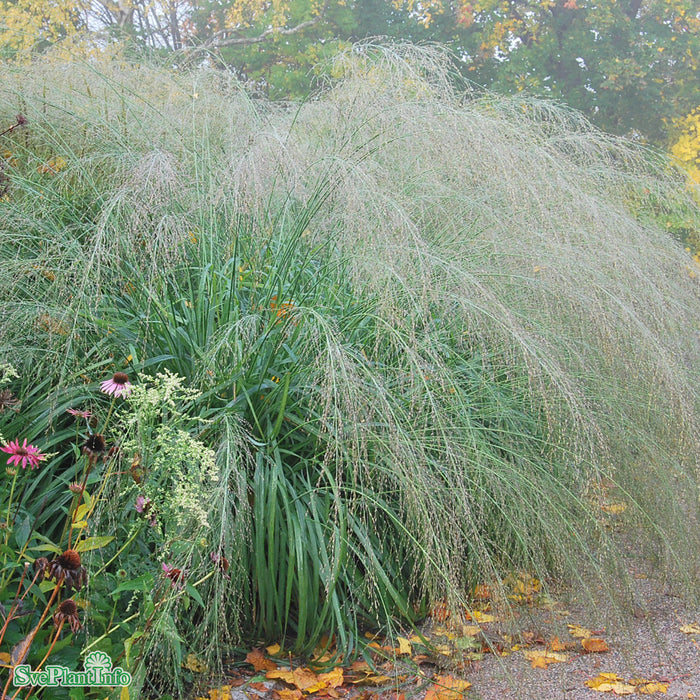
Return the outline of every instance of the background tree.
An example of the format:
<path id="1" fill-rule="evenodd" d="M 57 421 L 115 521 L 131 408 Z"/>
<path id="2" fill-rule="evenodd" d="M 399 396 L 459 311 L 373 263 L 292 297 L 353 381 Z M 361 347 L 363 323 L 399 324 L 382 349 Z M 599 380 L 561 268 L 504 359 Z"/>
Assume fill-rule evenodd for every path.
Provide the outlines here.
<path id="1" fill-rule="evenodd" d="M 695 0 L 183 0 L 84 0 L 77 4 L 63 0 L 0 0 L 4 27 L 0 24 L 0 48 L 37 49 L 81 28 L 102 29 L 140 45 L 166 51 L 186 50 L 194 61 L 213 55 L 261 92 L 275 98 L 303 96 L 309 91 L 315 66 L 351 41 L 381 35 L 409 41 L 441 41 L 453 48 L 457 69 L 476 83 L 504 93 L 527 92 L 559 99 L 587 114 L 599 126 L 614 133 L 637 134 L 657 143 L 668 144 L 673 137 L 673 120 L 682 117 L 700 105 L 700 13 Z"/>

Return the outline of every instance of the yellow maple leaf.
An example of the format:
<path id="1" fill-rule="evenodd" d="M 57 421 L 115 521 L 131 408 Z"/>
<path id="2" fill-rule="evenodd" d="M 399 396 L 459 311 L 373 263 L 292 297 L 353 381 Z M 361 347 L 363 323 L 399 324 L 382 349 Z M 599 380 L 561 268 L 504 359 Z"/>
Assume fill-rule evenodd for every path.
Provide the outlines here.
<path id="1" fill-rule="evenodd" d="M 328 672 L 319 674 L 319 680 L 324 682 L 327 687 L 334 688 L 342 686 L 344 679 L 344 672 L 341 667 L 337 667 Z"/>
<path id="2" fill-rule="evenodd" d="M 276 697 L 280 700 L 300 700 L 303 698 L 303 694 L 300 690 L 296 689 L 284 689 L 282 690 L 275 691 Z"/>
<path id="3" fill-rule="evenodd" d="M 606 652 L 610 650 L 604 639 L 592 638 L 585 638 L 581 640 L 581 644 L 585 651 L 589 653 L 595 653 Z"/>
<path id="4" fill-rule="evenodd" d="M 588 638 L 592 637 L 592 633 L 589 629 L 573 624 L 568 624 L 567 626 L 571 635 L 577 638 Z"/>
<path id="5" fill-rule="evenodd" d="M 472 684 L 467 681 L 456 679 L 448 675 L 443 676 L 435 676 L 434 683 L 428 690 L 424 700 L 462 700 L 464 696 L 464 691 L 470 688 Z"/>
<path id="6" fill-rule="evenodd" d="M 488 623 L 496 621 L 496 616 L 476 610 L 468 613 L 468 616 L 475 622 L 480 623 Z"/>
<path id="7" fill-rule="evenodd" d="M 412 655 L 412 645 L 410 641 L 404 637 L 398 636 L 397 640 L 399 644 L 399 655 Z"/>
<path id="8" fill-rule="evenodd" d="M 551 651 L 544 649 L 546 650 L 523 650 L 523 654 L 531 663 L 532 668 L 547 668 L 549 664 L 565 662 L 569 660 L 568 655 L 562 652 Z"/>
<path id="9" fill-rule="evenodd" d="M 627 682 L 614 673 L 601 673 L 596 678 L 585 681 L 586 686 L 594 690 L 601 692 L 612 692 L 618 695 L 634 694 L 635 690 L 635 686 Z"/>
<path id="10" fill-rule="evenodd" d="M 636 688 L 636 692 L 640 694 L 653 694 L 658 692 L 663 694 L 667 693 L 668 685 L 663 683 L 652 681 L 645 682 L 637 685 Z"/>
<path id="11" fill-rule="evenodd" d="M 680 627 L 680 631 L 686 634 L 700 634 L 700 624 L 694 623 L 684 625 Z"/>

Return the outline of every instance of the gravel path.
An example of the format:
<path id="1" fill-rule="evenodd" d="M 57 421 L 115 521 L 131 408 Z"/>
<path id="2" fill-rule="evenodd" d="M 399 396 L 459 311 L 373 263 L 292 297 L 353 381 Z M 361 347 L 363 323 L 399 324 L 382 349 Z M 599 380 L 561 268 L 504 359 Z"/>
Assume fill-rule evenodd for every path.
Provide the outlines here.
<path id="1" fill-rule="evenodd" d="M 473 684 L 465 696 L 477 700 L 523 699 L 530 700 L 602 700 L 617 696 L 611 692 L 599 692 L 585 686 L 585 681 L 595 678 L 601 673 L 613 673 L 625 680 L 641 678 L 662 683 L 667 686 L 666 693 L 656 692 L 653 697 L 673 699 L 700 698 L 700 634 L 683 634 L 680 627 L 692 623 L 700 624 L 700 609 L 689 609 L 679 598 L 672 595 L 657 577 L 634 578 L 636 606 L 619 627 L 612 627 L 602 619 L 592 620 L 590 614 L 569 606 L 570 615 L 560 621 L 540 616 L 542 636 L 551 639 L 557 625 L 568 622 L 585 626 L 593 630 L 604 630 L 603 637 L 611 650 L 604 653 L 572 654 L 569 662 L 551 664 L 545 669 L 533 668 L 520 651 L 502 659 L 488 655 L 463 676 Z M 560 638 L 570 640 L 571 636 L 564 630 Z"/>

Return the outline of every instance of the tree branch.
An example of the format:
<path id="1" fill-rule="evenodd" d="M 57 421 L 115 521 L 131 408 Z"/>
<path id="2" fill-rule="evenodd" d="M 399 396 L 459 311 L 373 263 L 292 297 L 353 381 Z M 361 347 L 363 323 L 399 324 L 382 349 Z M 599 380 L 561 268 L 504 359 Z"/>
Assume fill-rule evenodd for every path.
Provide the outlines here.
<path id="1" fill-rule="evenodd" d="M 320 12 L 316 17 L 289 28 L 280 28 L 270 27 L 257 36 L 251 37 L 227 37 L 225 36 L 233 30 L 224 29 L 217 32 L 204 42 L 199 49 L 216 49 L 229 46 L 240 45 L 252 45 L 265 42 L 275 35 L 289 36 L 300 32 L 319 23 L 323 18 L 330 0 L 325 0 L 324 4 Z"/>

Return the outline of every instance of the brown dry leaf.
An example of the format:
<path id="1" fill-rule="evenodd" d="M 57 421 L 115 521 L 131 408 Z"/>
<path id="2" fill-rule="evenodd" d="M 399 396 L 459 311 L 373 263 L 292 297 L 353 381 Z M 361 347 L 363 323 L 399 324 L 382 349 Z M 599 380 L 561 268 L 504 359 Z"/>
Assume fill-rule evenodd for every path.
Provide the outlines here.
<path id="1" fill-rule="evenodd" d="M 256 672 L 263 671 L 270 671 L 277 669 L 277 665 L 269 659 L 265 658 L 261 650 L 259 649 L 254 649 L 246 655 L 246 662 L 252 664 Z"/>
<path id="2" fill-rule="evenodd" d="M 266 647 L 267 654 L 271 656 L 276 655 L 281 651 L 281 646 L 277 643 L 270 646 Z"/>
<path id="3" fill-rule="evenodd" d="M 532 668 L 547 668 L 549 664 L 565 662 L 569 660 L 568 655 L 561 652 L 551 651 L 544 649 L 546 650 L 523 650 L 524 657 L 531 662 Z"/>
<path id="4" fill-rule="evenodd" d="M 556 652 L 564 651 L 568 649 L 568 645 L 560 641 L 559 637 L 554 637 L 548 645 L 548 650 Z M 512 648 L 515 649 L 515 647 Z"/>
<path id="5" fill-rule="evenodd" d="M 295 684 L 294 683 L 294 675 L 293 671 L 279 668 L 276 668 L 267 672 L 265 677 L 269 679 L 278 679 L 283 681 L 291 685 Z"/>
<path id="6" fill-rule="evenodd" d="M 586 686 L 594 690 L 601 692 L 612 692 L 618 695 L 626 695 L 635 693 L 635 686 L 627 682 L 623 679 L 619 677 L 614 673 L 601 673 L 596 678 L 585 681 Z"/>
<path id="7" fill-rule="evenodd" d="M 398 655 L 412 655 L 412 645 L 410 641 L 404 637 L 398 636 L 397 640 L 399 644 L 399 648 Z"/>
<path id="8" fill-rule="evenodd" d="M 684 625 L 680 627 L 680 631 L 686 634 L 700 634 L 700 624 L 694 623 Z"/>
<path id="9" fill-rule="evenodd" d="M 279 690 L 273 691 L 273 698 L 276 700 L 300 700 L 303 698 L 303 694 L 300 690 L 296 689 L 291 690 L 287 689 Z"/>
<path id="10" fill-rule="evenodd" d="M 568 624 L 567 626 L 571 635 L 577 638 L 588 638 L 592 637 L 592 633 L 589 629 L 576 625 L 572 624 Z"/>
<path id="11" fill-rule="evenodd" d="M 464 696 L 464 692 L 472 686 L 471 682 L 453 678 L 452 676 L 447 675 L 445 676 L 437 676 L 433 679 L 435 684 L 426 692 L 425 700 L 462 700 Z"/>
<path id="12" fill-rule="evenodd" d="M 279 679 L 291 685 L 295 686 L 302 691 L 313 692 L 306 690 L 317 685 L 316 691 L 326 686 L 325 682 L 319 685 L 319 678 L 314 672 L 307 668 L 297 668 L 292 671 L 279 669 L 271 670 L 266 674 L 266 678 L 271 679 Z"/>
<path id="13" fill-rule="evenodd" d="M 391 677 L 379 674 L 381 675 L 370 675 L 366 677 L 360 681 L 356 681 L 355 684 L 362 683 L 373 685 L 381 685 L 388 682 L 392 680 Z"/>
<path id="14" fill-rule="evenodd" d="M 342 667 L 337 667 L 326 673 L 320 673 L 318 676 L 319 680 L 325 683 L 328 688 L 335 688 L 343 685 L 344 677 L 344 673 Z"/>
<path id="15" fill-rule="evenodd" d="M 312 687 L 318 685 L 318 676 L 314 672 L 307 668 L 298 668 L 293 671 L 294 679 L 293 684 L 303 691 Z M 321 687 L 325 687 L 324 683 Z"/>
<path id="16" fill-rule="evenodd" d="M 581 644 L 584 650 L 589 653 L 593 653 L 606 652 L 610 650 L 605 640 L 597 638 L 586 638 L 581 640 Z"/>
<path id="17" fill-rule="evenodd" d="M 11 650 L 10 665 L 14 667 L 15 666 L 23 663 L 30 649 L 38 628 L 38 625 L 22 640 L 13 646 Z"/>
<path id="18" fill-rule="evenodd" d="M 642 683 L 636 684 L 636 692 L 640 694 L 649 694 L 659 693 L 666 694 L 669 685 L 660 682 L 650 681 L 643 681 Z"/>
<path id="19" fill-rule="evenodd" d="M 349 670 L 354 671 L 359 671 L 369 673 L 373 672 L 368 663 L 364 660 L 357 660 L 350 665 Z"/>

